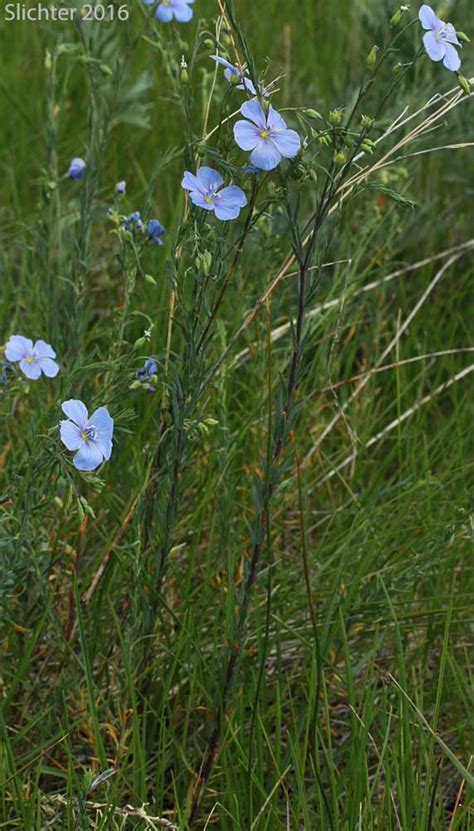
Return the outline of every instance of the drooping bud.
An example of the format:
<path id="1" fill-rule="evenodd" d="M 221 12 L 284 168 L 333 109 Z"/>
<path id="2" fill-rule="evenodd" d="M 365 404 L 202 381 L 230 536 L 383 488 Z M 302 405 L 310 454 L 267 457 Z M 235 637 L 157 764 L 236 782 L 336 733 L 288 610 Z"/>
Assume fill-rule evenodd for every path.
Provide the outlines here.
<path id="1" fill-rule="evenodd" d="M 151 285 L 156 285 L 156 281 L 154 277 L 151 274 L 147 273 L 144 276 L 144 281 Z"/>
<path id="2" fill-rule="evenodd" d="M 472 86 L 469 80 L 464 76 L 460 74 L 458 74 L 458 81 L 459 85 L 464 92 L 468 95 L 470 95 L 473 87 Z"/>
<path id="3" fill-rule="evenodd" d="M 363 114 L 361 117 L 361 124 L 363 128 L 367 130 L 371 129 L 374 123 L 374 119 L 371 117 Z"/>
<path id="4" fill-rule="evenodd" d="M 402 16 L 402 11 L 400 7 L 393 15 L 390 20 L 390 26 L 392 27 L 396 27 L 400 23 Z"/>
<path id="5" fill-rule="evenodd" d="M 374 45 L 369 53 L 367 57 L 366 62 L 368 68 L 373 68 L 375 65 L 377 61 L 377 54 L 380 48 L 376 45 Z"/>
<path id="6" fill-rule="evenodd" d="M 322 116 L 319 112 L 314 109 L 310 108 L 307 108 L 303 110 L 304 114 L 306 115 L 310 118 L 314 118 L 314 119 L 318 118 L 322 118 Z"/>

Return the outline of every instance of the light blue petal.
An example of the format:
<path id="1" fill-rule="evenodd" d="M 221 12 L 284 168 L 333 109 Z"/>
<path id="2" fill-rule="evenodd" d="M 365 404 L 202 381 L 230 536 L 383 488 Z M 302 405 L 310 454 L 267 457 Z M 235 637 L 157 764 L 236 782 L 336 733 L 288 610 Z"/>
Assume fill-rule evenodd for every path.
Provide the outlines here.
<path id="1" fill-rule="evenodd" d="M 461 65 L 461 60 L 457 51 L 454 46 L 447 42 L 445 44 L 445 56 L 443 61 L 443 65 L 448 69 L 452 71 L 458 71 Z"/>
<path id="2" fill-rule="evenodd" d="M 59 371 L 59 365 L 55 361 L 48 357 L 39 357 L 36 362 L 45 376 L 52 378 L 56 377 Z"/>
<path id="3" fill-rule="evenodd" d="M 219 172 L 209 167 L 203 166 L 198 170 L 196 175 L 199 182 L 199 189 L 203 188 L 206 191 L 211 188 L 215 189 L 221 186 L 224 182 L 223 178 Z"/>
<path id="4" fill-rule="evenodd" d="M 239 120 L 234 126 L 234 137 L 237 144 L 241 149 L 248 151 L 254 149 L 260 140 L 260 135 L 258 127 L 248 121 Z"/>
<path id="5" fill-rule="evenodd" d="M 96 429 L 97 432 L 96 441 L 110 441 L 113 435 L 114 421 L 110 415 L 106 407 L 100 407 L 92 414 L 88 422 L 88 426 Z"/>
<path id="6" fill-rule="evenodd" d="M 270 105 L 267 120 L 268 125 L 270 129 L 275 130 L 287 130 L 287 125 L 282 116 Z"/>
<path id="7" fill-rule="evenodd" d="M 281 160 L 281 156 L 275 144 L 270 140 L 260 139 L 257 145 L 253 151 L 250 157 L 251 162 L 258 168 L 264 170 L 272 170 L 277 167 Z"/>
<path id="8" fill-rule="evenodd" d="M 34 345 L 34 350 L 37 355 L 42 358 L 55 358 L 56 354 L 52 347 L 43 340 L 37 340 Z"/>
<path id="9" fill-rule="evenodd" d="M 157 19 L 161 22 L 168 23 L 172 20 L 173 16 L 173 11 L 171 7 L 160 4 L 157 9 L 155 15 Z"/>
<path id="10" fill-rule="evenodd" d="M 200 191 L 202 188 L 202 193 L 204 191 L 199 180 L 197 176 L 188 171 L 185 171 L 181 184 L 182 188 L 191 191 Z"/>
<path id="11" fill-rule="evenodd" d="M 271 140 L 276 146 L 280 154 L 286 158 L 294 158 L 298 153 L 301 146 L 301 141 L 297 132 L 293 130 L 287 129 L 280 132 L 276 132 L 272 133 Z"/>
<path id="12" fill-rule="evenodd" d="M 108 461 L 110 459 L 112 452 L 112 440 L 98 440 L 97 443 L 98 448 L 100 449 L 103 455 L 104 459 Z"/>
<path id="13" fill-rule="evenodd" d="M 423 41 L 426 51 L 431 59 L 432 60 L 437 62 L 443 59 L 446 49 L 446 45 L 443 41 L 438 41 L 434 32 L 430 31 L 423 36 Z"/>
<path id="14" fill-rule="evenodd" d="M 103 454 L 99 446 L 98 446 L 93 442 L 89 441 L 84 443 L 78 453 L 73 457 L 73 463 L 76 468 L 83 471 L 93 470 L 99 466 L 103 459 Z"/>
<path id="15" fill-rule="evenodd" d="M 79 426 L 78 427 L 82 430 L 86 428 L 88 420 L 88 411 L 82 401 L 75 399 L 70 399 L 62 403 L 61 407 L 66 416 Z"/>
<path id="16" fill-rule="evenodd" d="M 60 423 L 60 436 L 62 441 L 68 450 L 78 450 L 84 442 L 83 441 L 80 428 L 70 420 L 62 420 Z"/>
<path id="17" fill-rule="evenodd" d="M 186 2 L 179 2 L 176 0 L 173 4 L 173 9 L 175 18 L 179 22 L 188 22 L 192 19 L 193 15 L 193 10 L 188 6 Z"/>
<path id="18" fill-rule="evenodd" d="M 22 359 L 19 364 L 20 369 L 27 378 L 31 380 L 36 380 L 40 378 L 41 372 L 41 368 L 37 362 L 30 363 L 28 360 Z"/>
<path id="19" fill-rule="evenodd" d="M 247 90 L 251 95 L 255 95 L 257 94 L 256 89 L 251 79 L 245 76 L 243 84 L 238 86 L 239 89 L 245 87 Z"/>
<path id="20" fill-rule="evenodd" d="M 241 107 L 240 111 L 242 115 L 252 121 L 259 129 L 264 129 L 267 125 L 265 114 L 259 101 L 256 98 L 245 102 Z"/>
<path id="21" fill-rule="evenodd" d="M 442 28 L 442 22 L 437 16 L 431 7 L 425 4 L 420 7 L 418 16 L 421 23 L 424 29 L 438 31 Z"/>
<path id="22" fill-rule="evenodd" d="M 16 362 L 19 361 L 26 356 L 31 354 L 33 347 L 33 341 L 20 335 L 12 335 L 8 341 L 5 348 L 5 355 L 7 359 L 12 362 Z"/>
<path id="23" fill-rule="evenodd" d="M 229 186 L 221 191 L 218 196 L 215 203 L 215 214 L 218 219 L 224 221 L 231 220 L 237 218 L 240 212 L 241 208 L 247 204 L 247 199 L 245 194 L 242 189 L 236 186 Z"/>
<path id="24" fill-rule="evenodd" d="M 235 67 L 227 60 L 218 55 L 214 55 L 209 57 L 217 63 L 235 72 Z"/>
<path id="25" fill-rule="evenodd" d="M 447 42 L 461 46 L 461 44 L 458 39 L 455 28 L 450 22 L 446 26 L 445 35 L 445 39 Z"/>

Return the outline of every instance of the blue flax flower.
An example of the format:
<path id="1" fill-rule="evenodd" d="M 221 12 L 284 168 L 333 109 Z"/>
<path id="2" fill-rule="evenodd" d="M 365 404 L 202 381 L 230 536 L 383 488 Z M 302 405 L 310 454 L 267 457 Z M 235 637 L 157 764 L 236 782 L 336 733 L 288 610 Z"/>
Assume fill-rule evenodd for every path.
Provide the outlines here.
<path id="1" fill-rule="evenodd" d="M 158 20 L 165 23 L 169 23 L 174 18 L 179 22 L 189 22 L 192 18 L 193 12 L 189 5 L 195 2 L 192 0 L 161 0 L 156 11 L 156 16 Z M 146 5 L 154 5 L 157 0 L 144 0 Z"/>
<path id="2" fill-rule="evenodd" d="M 225 59 L 217 55 L 214 55 L 210 58 L 217 63 L 225 67 L 224 75 L 228 82 L 236 86 L 237 89 L 242 90 L 247 89 L 251 95 L 257 95 L 255 87 L 251 79 L 246 76 L 242 79 L 242 75 L 238 68 Z"/>
<path id="3" fill-rule="evenodd" d="M 165 228 L 160 224 L 158 220 L 153 219 L 148 222 L 147 231 L 148 229 L 148 239 L 155 245 L 163 245 L 162 236 L 165 232 Z"/>
<path id="4" fill-rule="evenodd" d="M 86 168 L 86 162 L 82 158 L 78 157 L 72 159 L 67 173 L 68 177 L 74 180 L 78 180 L 83 178 Z"/>
<path id="5" fill-rule="evenodd" d="M 123 221 L 123 224 L 126 230 L 132 232 L 134 229 L 138 231 L 142 231 L 144 227 L 141 219 L 141 215 L 139 211 L 136 211 L 130 214 L 128 218 Z"/>
<path id="6" fill-rule="evenodd" d="M 147 358 L 143 366 L 137 370 L 137 377 L 141 384 L 143 384 L 149 392 L 154 392 L 156 388 L 149 383 L 150 379 L 157 375 L 158 369 L 156 362 L 151 358 Z"/>
<path id="7" fill-rule="evenodd" d="M 39 379 L 42 373 L 48 377 L 54 378 L 59 373 L 59 365 L 53 360 L 56 356 L 55 352 L 49 344 L 42 340 L 37 340 L 34 344 L 31 339 L 18 335 L 12 335 L 6 345 L 5 354 L 7 360 L 14 363 L 19 362 L 19 368 L 26 377 L 31 380 L 35 380 Z"/>
<path id="8" fill-rule="evenodd" d="M 60 424 L 60 438 L 69 451 L 78 451 L 73 459 L 74 466 L 79 470 L 87 471 L 96 469 L 102 461 L 110 458 L 112 450 L 112 439 L 114 423 L 106 407 L 99 407 L 89 419 L 87 408 L 81 400 L 71 399 L 62 403 L 61 408 L 69 420 L 62 420 Z"/>
<path id="9" fill-rule="evenodd" d="M 425 4 L 420 8 L 418 16 L 423 28 L 427 31 L 423 38 L 424 47 L 427 53 L 432 60 L 437 62 L 443 60 L 443 64 L 448 70 L 455 71 L 459 70 L 462 63 L 454 45 L 461 46 L 456 34 L 454 26 L 450 23 L 447 24 L 440 20 L 431 7 Z"/>
<path id="10" fill-rule="evenodd" d="M 116 193 L 121 195 L 126 193 L 126 180 L 122 180 L 116 183 L 115 189 Z"/>
<path id="11" fill-rule="evenodd" d="M 286 122 L 270 104 L 267 115 L 257 98 L 244 103 L 240 109 L 241 114 L 250 121 L 239 120 L 234 126 L 234 135 L 236 142 L 241 149 L 252 152 L 250 158 L 251 163 L 261 170 L 272 170 L 278 166 L 282 158 L 293 158 L 299 152 L 301 144 L 299 135 L 296 131 L 287 128 Z"/>
<path id="12" fill-rule="evenodd" d="M 225 221 L 237 218 L 241 210 L 247 203 L 247 199 L 243 190 L 236 186 L 230 186 L 219 190 L 224 181 L 221 175 L 216 171 L 208 167 L 201 167 L 195 175 L 186 170 L 182 182 L 182 187 L 190 192 L 190 197 L 193 204 L 206 210 L 213 211 L 219 220 Z"/>

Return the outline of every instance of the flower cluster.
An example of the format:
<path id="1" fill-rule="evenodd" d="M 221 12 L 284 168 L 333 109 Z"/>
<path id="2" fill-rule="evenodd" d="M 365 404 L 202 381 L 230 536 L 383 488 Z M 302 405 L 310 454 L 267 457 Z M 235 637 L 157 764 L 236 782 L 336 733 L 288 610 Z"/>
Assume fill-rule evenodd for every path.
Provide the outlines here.
<path id="1" fill-rule="evenodd" d="M 110 457 L 112 450 L 113 421 L 106 407 L 99 407 L 89 419 L 85 404 L 78 400 L 71 399 L 62 404 L 62 410 L 70 420 L 61 420 L 60 429 L 61 438 L 68 450 L 78 450 L 72 461 L 78 470 L 88 471 L 93 470 Z M 17 363 L 22 373 L 30 380 L 38 380 L 42 374 L 50 378 L 55 378 L 61 368 L 54 359 L 56 354 L 51 345 L 42 340 L 38 340 L 33 344 L 32 340 L 21 335 L 11 335 L 5 346 L 6 362 L 2 362 L 2 371 L 0 383 L 6 383 L 8 371 L 12 371 L 12 364 Z"/>
<path id="2" fill-rule="evenodd" d="M 235 65 L 217 53 L 210 58 L 224 68 L 224 77 L 234 87 L 252 97 L 240 106 L 241 119 L 234 124 L 233 133 L 236 144 L 242 150 L 251 154 L 242 171 L 256 175 L 275 170 L 284 159 L 294 159 L 301 150 L 301 140 L 297 132 L 289 128 L 283 117 L 268 101 L 270 91 L 260 84 L 258 92 L 252 79 L 248 76 L 245 65 Z M 75 452 L 73 463 L 78 470 L 92 471 L 111 456 L 114 422 L 106 407 L 98 407 L 89 418 L 87 407 L 78 398 L 62 402 L 62 410 L 68 418 L 60 422 L 60 437 L 67 449 Z M 213 168 L 202 166 L 195 173 L 185 170 L 181 184 L 193 205 L 213 214 L 223 222 L 236 219 L 247 204 L 247 198 L 243 189 L 233 184 L 225 186 L 223 176 Z M 54 349 L 42 339 L 34 341 L 21 335 L 11 335 L 5 347 L 5 359 L 0 364 L 0 384 L 4 385 L 15 363 L 27 379 L 34 381 L 42 376 L 54 379 L 60 370 Z M 428 56 L 435 62 L 441 62 L 450 71 L 457 72 L 462 64 L 456 47 L 462 47 L 459 38 L 467 40 L 466 36 L 457 32 L 452 24 L 443 22 L 428 4 L 422 4 L 417 16 L 424 30 L 423 43 Z M 111 210 L 114 220 L 131 234 L 146 234 L 146 241 L 160 247 L 165 229 L 157 219 L 149 219 L 146 228 L 138 210 L 124 217 Z M 145 5 L 154 5 L 157 19 L 165 24 L 174 20 L 181 23 L 192 20 L 194 0 L 144 0 Z M 143 366 L 137 370 L 137 380 L 133 383 L 154 393 L 158 370 L 156 360 L 147 357 Z M 69 166 L 66 176 L 73 180 L 83 179 L 88 164 L 80 157 L 74 157 Z M 115 194 L 122 197 L 126 192 L 126 182 L 122 180 L 115 185 Z M 341 120 L 341 111 L 335 110 L 330 115 L 331 125 L 338 126 Z M 368 58 L 369 67 L 376 62 L 377 50 L 375 46 Z M 341 157 L 341 165 L 347 160 L 344 151 L 339 151 L 334 158 Z M 404 7 L 391 20 L 398 23 Z"/>

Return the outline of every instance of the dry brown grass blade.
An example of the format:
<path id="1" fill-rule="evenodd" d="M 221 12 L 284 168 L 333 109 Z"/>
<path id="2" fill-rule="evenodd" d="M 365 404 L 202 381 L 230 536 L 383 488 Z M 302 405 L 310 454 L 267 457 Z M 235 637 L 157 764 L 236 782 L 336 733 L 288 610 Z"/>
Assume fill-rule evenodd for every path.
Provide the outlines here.
<path id="1" fill-rule="evenodd" d="M 432 292 L 438 283 L 453 264 L 465 253 L 466 248 L 452 255 L 442 266 L 437 272 L 401 326 L 397 328 L 397 332 L 386 347 L 377 361 L 375 367 L 381 366 L 383 362 L 397 345 L 402 335 L 407 329 Z M 313 446 L 304 459 L 304 464 L 307 464 L 340 419 L 344 415 L 356 396 L 358 396 L 370 379 L 370 375 L 365 377 L 361 380 L 347 400 L 338 410 L 330 421 L 318 436 Z"/>

